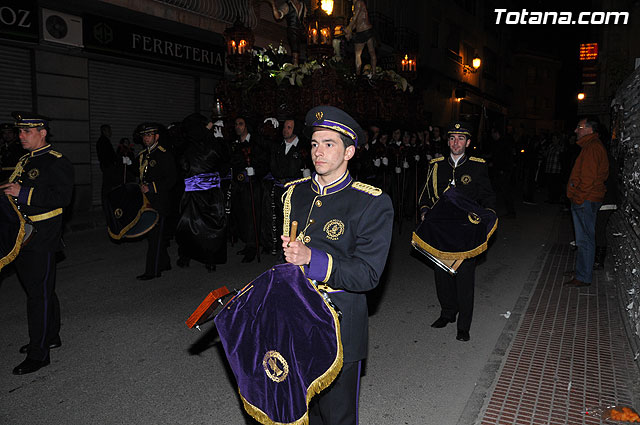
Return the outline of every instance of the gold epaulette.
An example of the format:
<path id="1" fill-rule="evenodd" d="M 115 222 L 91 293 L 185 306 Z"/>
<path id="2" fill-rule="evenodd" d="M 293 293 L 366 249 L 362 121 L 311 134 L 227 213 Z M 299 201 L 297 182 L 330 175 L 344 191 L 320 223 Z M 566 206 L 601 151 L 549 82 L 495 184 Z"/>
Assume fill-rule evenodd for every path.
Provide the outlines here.
<path id="1" fill-rule="evenodd" d="M 444 156 L 440 157 L 431 159 L 429 163 L 432 164 L 443 160 L 446 158 Z"/>
<path id="2" fill-rule="evenodd" d="M 356 181 L 352 184 L 352 188 L 359 191 L 366 193 L 373 196 L 379 196 L 383 193 L 381 189 L 374 186 L 357 181 Z"/>
<path id="3" fill-rule="evenodd" d="M 162 145 L 161 147 L 160 145 L 156 148 L 163 152 L 166 152 L 166 150 Z"/>
<path id="4" fill-rule="evenodd" d="M 136 157 L 142 157 L 146 149 L 143 149 L 143 150 L 136 154 Z"/>
<path id="5" fill-rule="evenodd" d="M 63 155 L 59 152 L 53 150 L 49 150 L 48 153 L 56 157 L 57 158 L 61 158 Z"/>
<path id="6" fill-rule="evenodd" d="M 308 177 L 304 177 L 296 180 L 291 181 L 285 184 L 285 188 L 289 188 L 291 186 L 296 185 L 303 182 L 310 180 L 311 178 L 309 175 Z"/>
<path id="7" fill-rule="evenodd" d="M 487 162 L 482 158 L 470 156 L 469 159 L 469 160 L 482 163 L 483 163 Z"/>

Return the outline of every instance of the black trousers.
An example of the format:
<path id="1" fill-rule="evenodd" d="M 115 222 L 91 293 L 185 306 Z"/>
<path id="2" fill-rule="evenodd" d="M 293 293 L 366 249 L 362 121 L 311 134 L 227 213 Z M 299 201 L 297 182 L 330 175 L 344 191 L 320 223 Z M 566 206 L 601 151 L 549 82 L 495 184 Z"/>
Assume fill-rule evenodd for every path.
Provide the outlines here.
<path id="1" fill-rule="evenodd" d="M 457 315 L 457 329 L 469 332 L 473 313 L 476 259 L 472 258 L 464 260 L 458 269 L 456 275 L 451 275 L 439 267 L 435 267 L 435 279 L 437 296 L 441 306 L 441 317 L 445 318 L 451 321 L 455 321 Z"/>
<path id="2" fill-rule="evenodd" d="M 27 296 L 27 307 L 29 340 L 28 353 L 27 357 L 35 360 L 42 361 L 49 357 L 49 343 L 59 339 L 60 321 L 60 306 L 58 298 L 55 292 L 56 274 L 56 257 L 55 252 L 44 252 L 22 251 L 15 260 L 15 264 L 18 276 Z"/>
<path id="3" fill-rule="evenodd" d="M 238 182 L 234 182 L 231 189 L 231 215 L 234 222 L 236 232 L 240 240 L 245 243 L 247 248 L 254 249 L 258 248 L 256 239 L 260 237 L 256 232 L 256 228 L 260 230 L 261 216 L 261 199 L 262 194 L 260 181 L 255 176 L 250 178 L 251 183 Z"/>
<path id="4" fill-rule="evenodd" d="M 167 250 L 168 246 L 168 238 L 166 228 L 166 220 L 164 216 L 160 216 L 157 223 L 152 230 L 147 233 L 147 239 L 148 245 L 146 259 L 145 274 L 156 276 L 160 276 L 162 271 L 170 269 L 170 258 Z"/>
<path id="5" fill-rule="evenodd" d="M 309 425 L 358 425 L 358 401 L 361 367 L 362 361 L 355 362 L 345 362 L 340 373 L 331 386 L 312 399 L 309 412 Z"/>

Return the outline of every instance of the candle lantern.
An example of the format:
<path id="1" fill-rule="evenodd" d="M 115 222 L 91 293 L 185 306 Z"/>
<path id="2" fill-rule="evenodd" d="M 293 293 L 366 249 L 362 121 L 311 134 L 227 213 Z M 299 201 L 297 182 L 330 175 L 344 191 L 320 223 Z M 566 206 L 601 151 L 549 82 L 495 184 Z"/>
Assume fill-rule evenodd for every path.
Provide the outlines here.
<path id="1" fill-rule="evenodd" d="M 245 26 L 238 18 L 233 25 L 225 30 L 224 33 L 227 49 L 227 53 L 226 58 L 229 69 L 236 73 L 242 73 L 251 61 L 252 57 L 252 51 L 254 43 L 254 35 L 251 29 Z"/>
<path id="2" fill-rule="evenodd" d="M 307 55 L 309 59 L 320 60 L 332 56 L 333 52 L 333 39 L 334 35 L 333 30 L 337 23 L 336 19 L 330 16 L 326 10 L 332 10 L 320 0 L 319 0 L 317 8 L 312 12 L 307 21 Z"/>
<path id="3" fill-rule="evenodd" d="M 400 59 L 399 70 L 402 75 L 408 79 L 412 79 L 416 77 L 417 71 L 417 61 L 415 55 L 407 53 Z"/>

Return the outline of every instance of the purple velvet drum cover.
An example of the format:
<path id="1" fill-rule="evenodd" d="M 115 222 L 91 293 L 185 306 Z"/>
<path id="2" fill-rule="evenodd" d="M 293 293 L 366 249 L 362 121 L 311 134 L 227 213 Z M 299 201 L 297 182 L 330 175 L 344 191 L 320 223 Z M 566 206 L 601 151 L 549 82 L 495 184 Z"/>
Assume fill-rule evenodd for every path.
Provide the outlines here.
<path id="1" fill-rule="evenodd" d="M 451 260 L 462 260 L 474 257 L 487 250 L 488 242 L 498 225 L 498 219 L 494 211 L 484 208 L 474 201 L 467 197 L 455 187 L 450 186 L 440 197 L 433 207 L 426 212 L 424 220 L 420 223 L 412 236 L 412 241 L 415 248 L 428 253 L 440 259 Z"/>
<path id="2" fill-rule="evenodd" d="M 225 305 L 222 311 L 216 316 L 215 321 L 227 358 L 235 376 L 244 406 L 247 412 L 262 424 L 308 424 L 308 405 L 312 397 L 330 385 L 342 368 L 342 349 L 338 317 L 298 266 L 286 263 L 272 267 L 247 285 Z"/>

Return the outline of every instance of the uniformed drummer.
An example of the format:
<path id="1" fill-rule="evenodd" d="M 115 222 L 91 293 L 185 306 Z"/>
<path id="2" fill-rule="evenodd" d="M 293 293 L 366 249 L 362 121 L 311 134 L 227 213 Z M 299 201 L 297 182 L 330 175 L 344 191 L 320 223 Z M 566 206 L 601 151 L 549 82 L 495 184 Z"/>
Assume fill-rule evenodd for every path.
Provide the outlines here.
<path id="1" fill-rule="evenodd" d="M 27 295 L 27 312 L 28 316 L 29 344 L 20 348 L 20 352 L 28 354 L 26 359 L 12 370 L 17 375 L 32 373 L 50 364 L 50 349 L 61 346 L 60 333 L 60 304 L 55 292 L 56 276 L 56 252 L 61 249 L 61 242 L 63 211 L 71 202 L 74 182 L 74 173 L 72 163 L 59 152 L 55 151 L 47 141 L 47 136 L 49 131 L 48 118 L 32 113 L 13 112 L 22 147 L 30 152 L 21 158 L 7 184 L 0 186 L 0 190 L 13 197 L 21 213 L 27 217 L 35 228 L 35 233 L 28 243 L 22 247 L 15 261 L 18 276 Z"/>
<path id="2" fill-rule="evenodd" d="M 310 424 L 340 425 L 357 423 L 358 394 L 361 363 L 367 356 L 368 333 L 368 313 L 365 293 L 377 286 L 385 264 L 391 240 L 393 217 L 393 208 L 389 197 L 378 188 L 353 180 L 347 169 L 359 142 L 364 142 L 364 133 L 356 121 L 342 110 L 329 106 L 317 106 L 306 114 L 306 133 L 311 140 L 311 158 L 316 171 L 311 176 L 288 183 L 284 198 L 283 250 L 287 262 L 303 266 L 305 274 L 327 291 L 332 301 L 342 313 L 340 328 L 344 353 L 344 365 L 336 381 L 313 401 L 310 411 Z M 291 221 L 298 221 L 300 232 L 296 241 L 290 241 L 288 231 Z"/>
<path id="3" fill-rule="evenodd" d="M 144 273 L 136 277 L 139 280 L 149 280 L 161 276 L 162 271 L 171 270 L 170 259 L 167 249 L 169 242 L 170 233 L 168 229 L 167 218 L 171 211 L 171 192 L 176 182 L 176 165 L 172 154 L 159 144 L 159 125 L 154 123 L 145 123 L 140 131 L 145 148 L 139 155 L 140 177 L 140 186 L 142 192 L 150 202 L 152 208 L 158 212 L 158 221 L 154 228 L 147 233 L 148 246 Z"/>
<path id="4" fill-rule="evenodd" d="M 485 208 L 495 209 L 495 196 L 488 176 L 487 165 L 483 159 L 467 155 L 466 150 L 471 145 L 471 133 L 468 125 L 462 122 L 454 122 L 448 132 L 448 143 L 450 154 L 445 157 L 441 157 L 431 160 L 426 183 L 420 197 L 419 205 L 423 220 L 425 212 L 435 204 L 441 195 L 450 185 L 454 186 L 467 197 L 473 200 Z M 454 276 L 438 267 L 434 268 L 437 295 L 441 306 L 441 315 L 431 326 L 435 328 L 442 328 L 457 320 L 457 340 L 468 341 L 473 312 L 475 272 L 476 262 L 475 258 L 468 258 L 462 263 Z"/>

